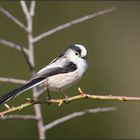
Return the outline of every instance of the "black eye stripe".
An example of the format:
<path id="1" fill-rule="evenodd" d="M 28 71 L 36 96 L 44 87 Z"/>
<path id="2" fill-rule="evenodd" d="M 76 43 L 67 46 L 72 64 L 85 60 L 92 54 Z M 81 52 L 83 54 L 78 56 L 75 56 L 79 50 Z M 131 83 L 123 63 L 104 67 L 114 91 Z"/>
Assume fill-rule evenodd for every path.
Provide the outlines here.
<path id="1" fill-rule="evenodd" d="M 79 52 L 77 53 L 81 54 L 81 50 L 78 46 L 74 45 L 70 45 L 69 48 L 73 50 Z"/>

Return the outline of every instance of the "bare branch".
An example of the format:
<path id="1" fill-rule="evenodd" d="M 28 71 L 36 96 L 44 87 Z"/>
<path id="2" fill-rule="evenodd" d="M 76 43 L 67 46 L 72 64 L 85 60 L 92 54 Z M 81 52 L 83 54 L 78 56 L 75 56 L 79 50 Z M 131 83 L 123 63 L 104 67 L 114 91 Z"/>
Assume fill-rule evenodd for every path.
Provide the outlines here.
<path id="1" fill-rule="evenodd" d="M 34 51 L 33 33 L 33 17 L 35 10 L 35 2 L 32 1 L 30 7 L 30 11 L 28 11 L 27 6 L 25 1 L 20 1 L 21 6 L 25 15 L 27 24 L 27 31 L 28 29 L 27 36 L 28 40 L 29 52 L 29 62 L 31 63 L 32 67 L 34 68 L 35 66 Z M 46 139 L 45 132 L 42 131 L 43 126 L 44 126 L 43 122 L 43 118 L 41 110 L 41 106 L 40 104 L 36 104 L 34 105 L 35 115 L 38 119 L 37 121 L 37 125 L 39 133 L 40 140 L 41 139 Z M 37 90 L 36 88 L 33 88 L 33 96 L 36 100 Z M 32 103 L 29 102 L 27 105 L 28 106 L 32 105 L 33 104 L 35 103 L 30 102 Z M 34 74 L 34 70 L 35 69 L 32 69 L 31 71 L 32 75 Z M 25 105 L 24 107 L 26 107 Z"/>
<path id="2" fill-rule="evenodd" d="M 70 97 L 67 98 L 67 102 L 66 101 L 66 99 L 65 98 L 59 99 L 53 99 L 42 101 L 39 100 L 35 98 L 35 100 L 28 98 L 28 102 L 25 103 L 15 107 L 9 107 L 6 103 L 6 106 L 8 106 L 7 109 L 1 112 L 0 113 L 1 116 L 5 116 L 4 115 L 9 113 L 12 112 L 20 110 L 28 107 L 32 105 L 39 105 L 39 106 L 33 106 L 36 107 L 37 110 L 36 111 L 38 110 L 39 113 L 41 111 L 39 110 L 40 104 L 52 103 L 53 104 L 58 104 L 58 106 L 60 106 L 65 103 L 69 102 L 78 100 L 86 98 L 87 99 L 93 99 L 93 101 L 95 100 L 108 101 L 106 100 L 113 101 L 111 100 L 122 101 L 140 101 L 140 97 L 136 97 L 122 96 L 109 96 L 111 95 L 107 96 L 109 95 L 104 96 L 100 95 L 97 95 L 85 94 L 80 88 L 79 93 L 80 91 L 80 95 L 78 95 Z M 40 118 L 41 117 L 40 114 L 39 114 L 37 118 Z M 40 125 L 43 126 L 43 124 Z"/>
<path id="3" fill-rule="evenodd" d="M 34 0 L 32 2 L 31 0 L 30 11 L 30 15 L 33 17 L 35 13 L 35 11 L 36 1 Z"/>
<path id="4" fill-rule="evenodd" d="M 14 43 L 3 39 L 0 39 L 0 44 L 2 44 L 7 46 L 11 48 L 17 49 L 17 50 L 21 51 L 21 49 L 20 45 Z M 28 52 L 29 54 L 28 49 L 24 48 L 24 53 L 25 51 L 28 55 Z"/>
<path id="5" fill-rule="evenodd" d="M 42 131 L 44 127 L 43 117 L 42 114 L 41 109 L 41 105 L 40 104 L 36 104 L 35 103 L 34 108 L 36 115 L 37 119 L 38 117 L 37 124 L 39 132 L 39 135 L 40 139 L 45 139 L 46 138 L 45 133 L 45 131 Z"/>
<path id="6" fill-rule="evenodd" d="M 25 0 L 21 0 L 23 1 L 20 1 L 21 7 L 25 15 L 27 24 L 27 30 L 28 30 L 27 34 L 29 49 L 29 60 L 33 68 L 34 68 L 35 65 L 34 60 L 34 53 L 33 55 L 34 51 L 33 36 L 32 30 L 33 30 L 32 24 L 33 20 L 32 22 L 32 16 L 31 16 L 29 11 L 28 10 Z M 31 9 L 32 11 L 30 12 L 34 12 L 35 10 L 35 2 L 32 1 L 31 4 L 32 9 L 31 7 Z"/>
<path id="7" fill-rule="evenodd" d="M 135 97 L 121 96 L 114 96 L 108 95 L 110 96 L 106 96 L 100 95 L 102 96 L 98 95 L 93 95 L 85 93 L 80 89 L 82 88 L 78 88 L 78 90 L 80 94 L 81 95 L 77 95 L 72 97 L 67 98 L 67 102 L 68 102 L 81 99 L 85 98 L 90 99 L 99 100 L 106 101 L 104 100 L 108 100 L 112 101 L 110 100 L 123 101 L 140 101 L 140 97 Z M 60 106 L 64 103 L 66 103 L 66 99 L 52 99 L 46 102 L 51 103 L 58 104 L 58 106 Z"/>
<path id="8" fill-rule="evenodd" d="M 9 78 L 8 76 L 8 78 L 4 77 L 0 77 L 0 81 L 3 82 L 13 83 L 20 84 L 26 84 L 28 82 L 25 80 L 17 79 L 13 78 Z"/>
<path id="9" fill-rule="evenodd" d="M 27 25 L 27 29 L 28 35 L 27 33 L 28 37 L 28 41 L 29 40 L 29 36 L 33 36 L 32 35 L 32 18 L 26 4 L 25 0 L 21 0 L 23 1 L 20 1 L 20 4 L 26 18 Z M 31 37 L 30 38 L 30 42 L 28 43 L 32 43 Z M 30 45 L 29 44 L 29 46 L 30 46 Z"/>
<path id="10" fill-rule="evenodd" d="M 10 107 L 9 105 L 5 104 L 5 106 L 9 106 L 5 108 L 8 108 L 4 111 L 0 112 L 0 116 L 3 117 L 4 117 L 4 115 L 9 113 L 12 112 L 19 110 L 20 111 L 25 108 L 32 105 L 32 103 L 31 102 L 27 102 L 27 103 L 22 104 L 19 106 L 13 107 L 15 106 Z"/>
<path id="11" fill-rule="evenodd" d="M 113 7 L 103 10 L 90 14 L 83 17 L 79 18 L 76 19 L 66 23 L 62 25 L 56 27 L 48 31 L 41 34 L 36 37 L 34 37 L 33 41 L 36 42 L 44 38 L 45 37 L 49 36 L 57 32 L 72 26 L 74 25 L 85 21 L 96 17 L 102 15 L 109 13 L 117 9 L 115 8 L 117 7 Z"/>
<path id="12" fill-rule="evenodd" d="M 105 112 L 109 111 L 113 111 L 117 108 L 111 107 L 106 107 L 102 108 L 98 108 L 92 109 L 87 109 L 83 111 L 79 112 L 75 112 L 71 114 L 65 116 L 54 121 L 50 123 L 45 126 L 44 127 L 45 132 L 46 131 L 54 127 L 55 126 L 67 121 L 74 118 L 89 114 L 94 113 Z"/>
<path id="13" fill-rule="evenodd" d="M 0 120 L 9 120 L 13 119 L 20 120 L 37 120 L 36 116 L 32 115 L 6 115 L 8 116 L 0 117 Z"/>
<path id="14" fill-rule="evenodd" d="M 31 63 L 29 58 L 29 54 L 28 56 L 27 54 L 24 50 L 24 47 L 20 46 L 21 47 L 21 51 L 29 67 L 29 70 L 32 71 L 34 70 L 34 68 Z"/>
<path id="15" fill-rule="evenodd" d="M 27 30 L 26 26 L 15 17 L 9 12 L 8 11 L 1 7 L 0 8 L 0 12 L 4 14 L 4 15 L 10 19 L 15 23 L 21 28 L 25 30 L 26 32 Z"/>
<path id="16" fill-rule="evenodd" d="M 96 95 L 85 94 L 83 95 L 79 95 L 71 97 L 68 98 L 67 101 L 67 102 L 71 102 L 72 101 L 81 99 L 86 98 L 97 100 L 102 100 L 103 101 L 108 100 L 112 101 L 110 100 L 123 101 L 140 101 L 140 97 L 135 97 L 121 96 L 109 96 L 111 95 L 107 96 L 108 95 L 104 96 Z M 64 103 L 66 102 L 66 99 L 52 99 L 46 102 L 56 104 L 58 104 L 58 106 L 60 106 Z"/>
<path id="17" fill-rule="evenodd" d="M 25 0 L 21 0 L 23 1 L 20 1 L 20 4 L 25 15 L 28 16 L 29 16 L 29 13 Z"/>

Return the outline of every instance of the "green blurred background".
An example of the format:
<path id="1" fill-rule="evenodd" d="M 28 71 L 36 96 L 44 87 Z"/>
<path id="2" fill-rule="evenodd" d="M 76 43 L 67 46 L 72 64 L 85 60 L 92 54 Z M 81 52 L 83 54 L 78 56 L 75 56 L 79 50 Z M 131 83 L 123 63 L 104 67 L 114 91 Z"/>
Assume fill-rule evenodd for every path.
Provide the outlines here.
<path id="1" fill-rule="evenodd" d="M 75 1 L 38 1 L 36 5 L 36 13 L 34 19 L 34 36 L 53 28 L 59 25 L 72 20 L 97 11 L 112 7 L 118 7 L 118 9 L 112 12 L 73 26 L 69 28 L 56 33 L 42 40 L 35 44 L 35 51 L 36 71 L 38 70 L 47 64 L 55 57 L 59 55 L 69 44 L 80 43 L 86 46 L 88 50 L 88 58 L 89 66 L 88 70 L 83 78 L 79 83 L 67 90 L 68 95 L 75 95 L 78 93 L 77 88 L 79 86 L 88 93 L 102 95 L 115 95 L 140 96 L 140 17 L 140 2 L 126 1 L 128 2 L 114 1 Z M 64 116 L 73 112 L 80 111 L 89 108 L 104 107 L 113 106 L 117 107 L 117 111 L 110 112 L 87 115 L 82 117 L 73 119 L 55 127 L 47 132 L 46 135 L 48 139 L 82 139 L 105 138 L 127 139 L 129 138 L 133 139 L 140 138 L 140 114 L 139 110 L 140 106 L 139 102 L 96 101 L 90 100 L 81 100 L 59 107 L 55 105 L 42 105 L 42 110 L 45 123 L 48 123 L 56 119 Z M 30 75 L 27 65 L 21 53 L 16 50 L 0 44 L 0 77 L 12 77 L 22 79 L 29 79 Z M 38 139 L 38 132 L 36 124 L 34 121 L 10 120 L 4 121 L 0 119 L 0 139 Z M 0 14 L 0 38 L 12 41 L 18 44 L 22 44 L 27 47 L 27 38 L 26 33 L 1 13 Z M 9 11 L 21 21 L 26 24 L 24 15 L 18 1 L 8 2 L 4 1 L 0 1 L 0 6 L 1 6 Z M 0 93 L 1 95 L 19 85 L 0 82 Z M 26 98 L 31 96 L 30 91 L 9 102 L 9 104 L 19 104 L 25 102 Z M 15 114 L 33 114 L 34 112 L 32 106 L 20 112 L 16 112 Z M 61 98 L 61 95 L 56 93 L 52 93 L 53 97 Z M 2 106 L 0 110 L 4 109 Z"/>

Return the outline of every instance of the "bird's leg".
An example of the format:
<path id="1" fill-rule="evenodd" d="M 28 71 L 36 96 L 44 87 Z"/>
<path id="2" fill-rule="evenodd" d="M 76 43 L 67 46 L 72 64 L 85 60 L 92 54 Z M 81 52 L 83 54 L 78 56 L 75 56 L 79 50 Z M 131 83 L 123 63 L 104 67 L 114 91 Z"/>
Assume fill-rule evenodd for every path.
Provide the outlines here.
<path id="1" fill-rule="evenodd" d="M 46 80 L 44 83 L 45 88 L 46 86 L 47 92 L 47 100 L 50 100 L 51 98 L 49 90 L 48 83 Z"/>
<path id="2" fill-rule="evenodd" d="M 47 95 L 47 100 L 51 100 L 51 98 L 49 88 L 47 88 L 47 92 L 48 96 Z"/>
<path id="3" fill-rule="evenodd" d="M 70 102 L 68 100 L 68 95 L 64 92 L 62 92 L 65 97 L 64 102 L 66 103 Z"/>

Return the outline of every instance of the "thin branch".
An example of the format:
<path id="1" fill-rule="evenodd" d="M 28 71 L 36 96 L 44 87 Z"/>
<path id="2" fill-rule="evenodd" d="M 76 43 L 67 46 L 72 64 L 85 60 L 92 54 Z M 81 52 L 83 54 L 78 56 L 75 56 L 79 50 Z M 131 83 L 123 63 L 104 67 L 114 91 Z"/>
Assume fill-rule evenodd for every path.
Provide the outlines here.
<path id="1" fill-rule="evenodd" d="M 80 95 L 75 95 L 77 96 L 68 97 L 66 100 L 65 98 L 59 99 L 53 99 L 42 101 L 35 99 L 37 100 L 35 100 L 28 98 L 28 102 L 25 103 L 15 107 L 9 107 L 7 104 L 4 106 L 8 106 L 7 108 L 8 109 L 1 112 L 0 113 L 1 116 L 5 116 L 4 115 L 9 113 L 12 112 L 23 109 L 32 105 L 37 105 L 49 103 L 54 104 L 58 104 L 58 106 L 60 106 L 65 103 L 69 103 L 69 102 L 78 100 L 86 98 L 84 99 L 93 99 L 93 101 L 95 100 L 108 101 L 106 100 L 110 101 L 114 100 L 119 101 L 140 101 L 140 97 L 136 97 L 122 96 L 109 96 L 111 95 L 107 96 L 109 95 L 104 96 L 100 95 L 93 95 L 85 93 L 79 88 L 78 89 L 80 93 Z M 38 116 L 37 118 L 39 118 Z"/>
<path id="2" fill-rule="evenodd" d="M 83 17 L 79 18 L 76 19 L 66 23 L 62 25 L 56 27 L 50 30 L 39 35 L 35 37 L 34 37 L 33 41 L 36 42 L 42 39 L 55 33 L 62 30 L 72 26 L 74 25 L 85 21 L 96 17 L 102 15 L 109 13 L 117 9 L 116 7 L 110 7 L 112 8 L 108 8 L 94 13 L 87 15 Z"/>
<path id="3" fill-rule="evenodd" d="M 17 50 L 21 51 L 21 49 L 20 45 L 13 43 L 13 42 L 2 39 L 0 39 L 0 44 L 5 45 L 11 48 L 17 49 Z M 24 53 L 25 51 L 28 55 L 28 52 L 29 54 L 28 49 L 24 48 Z"/>
<path id="4" fill-rule="evenodd" d="M 110 96 L 97 95 L 93 95 L 85 93 L 79 88 L 78 89 L 80 93 L 80 95 L 75 96 L 67 98 L 68 99 L 52 99 L 46 102 L 56 104 L 58 104 L 58 106 L 60 106 L 64 103 L 73 101 L 85 98 L 89 99 L 100 100 L 104 101 L 108 100 L 113 101 L 111 100 L 122 101 L 140 101 L 140 97 L 136 97 L 122 96 L 114 96 L 108 95 Z"/>
<path id="5" fill-rule="evenodd" d="M 5 104 L 4 104 L 7 109 L 4 111 L 0 112 L 0 116 L 3 117 L 4 117 L 4 115 L 9 113 L 12 112 L 19 110 L 20 111 L 25 108 L 33 104 L 31 102 L 27 102 L 27 103 L 22 104 L 19 106 L 13 107 L 15 106 L 10 107 L 9 105 Z"/>
<path id="6" fill-rule="evenodd" d="M 21 7 L 25 15 L 27 24 L 27 31 L 28 29 L 27 36 L 28 40 L 29 52 L 29 60 L 33 68 L 34 66 L 35 68 L 34 50 L 33 34 L 33 16 L 31 15 L 34 15 L 35 9 L 35 2 L 32 1 L 31 4 L 30 11 L 28 11 L 27 6 L 25 1 L 20 1 Z M 43 122 L 43 118 L 41 110 L 41 105 L 39 104 L 35 104 L 34 107 L 35 112 L 35 116 L 38 118 L 37 122 L 38 132 L 39 130 L 39 135 L 40 139 L 46 139 L 45 133 L 46 132 L 42 131 L 43 126 L 44 126 Z M 33 96 L 36 100 L 37 91 L 37 88 L 33 88 Z M 32 72 L 32 76 L 34 74 L 34 70 L 32 68 L 31 74 Z M 33 104 L 29 104 L 27 105 L 31 105 Z"/>
<path id="7" fill-rule="evenodd" d="M 36 1 L 34 0 L 32 2 L 31 0 L 30 11 L 30 15 L 33 17 L 35 13 L 35 11 Z"/>
<path id="8" fill-rule="evenodd" d="M 25 30 L 26 32 L 27 30 L 26 26 L 15 17 L 9 12 L 8 11 L 1 7 L 0 8 L 0 12 L 4 14 L 4 15 L 10 19 L 15 23 L 21 28 Z"/>
<path id="9" fill-rule="evenodd" d="M 23 0 L 19 2 L 21 3 L 20 4 L 25 15 L 28 16 L 29 16 L 29 12 L 25 1 Z"/>
<path id="10" fill-rule="evenodd" d="M 87 109 L 83 111 L 79 112 L 75 112 L 71 114 L 65 116 L 61 118 L 57 119 L 54 121 L 50 123 L 45 126 L 44 127 L 45 132 L 46 131 L 54 127 L 55 126 L 67 121 L 74 118 L 82 116 L 93 113 L 105 112 L 109 111 L 113 111 L 117 108 L 111 107 L 106 107 L 102 108 L 98 108 L 92 109 Z"/>
<path id="11" fill-rule="evenodd" d="M 8 116 L 0 117 L 0 120 L 9 120 L 13 119 L 20 120 L 37 120 L 36 116 L 32 115 L 6 115 Z"/>
<path id="12" fill-rule="evenodd" d="M 20 45 L 21 49 L 21 51 L 29 67 L 29 70 L 32 71 L 34 70 L 34 68 L 31 63 L 29 58 L 29 54 L 28 56 L 27 54 L 24 50 L 24 47 Z"/>
<path id="13" fill-rule="evenodd" d="M 22 0 L 21 2 L 20 0 L 21 7 L 23 11 L 26 18 L 27 26 L 27 32 L 28 30 L 27 34 L 29 49 L 29 60 L 33 68 L 35 67 L 34 58 L 34 53 L 33 55 L 34 51 L 33 36 L 32 30 L 33 30 L 32 24 L 33 24 L 32 16 L 31 16 L 29 11 L 28 10 L 26 3 L 24 0 Z M 34 10 L 34 11 L 31 12 L 34 12 L 35 11 L 35 5 L 36 4 L 32 4 L 30 5 L 34 5 L 34 6 L 31 7 L 33 7 L 32 10 Z"/>
<path id="14" fill-rule="evenodd" d="M 3 82 L 13 83 L 20 84 L 26 84 L 28 82 L 25 80 L 17 79 L 13 78 L 9 78 L 8 76 L 8 78 L 4 77 L 0 77 L 0 81 Z"/>

